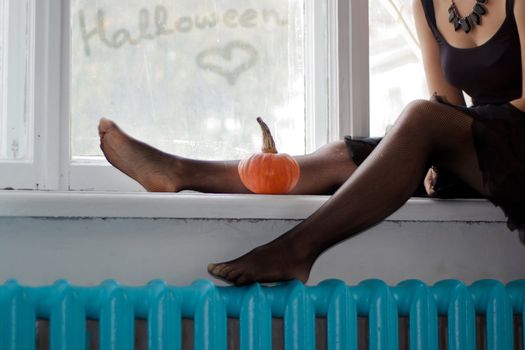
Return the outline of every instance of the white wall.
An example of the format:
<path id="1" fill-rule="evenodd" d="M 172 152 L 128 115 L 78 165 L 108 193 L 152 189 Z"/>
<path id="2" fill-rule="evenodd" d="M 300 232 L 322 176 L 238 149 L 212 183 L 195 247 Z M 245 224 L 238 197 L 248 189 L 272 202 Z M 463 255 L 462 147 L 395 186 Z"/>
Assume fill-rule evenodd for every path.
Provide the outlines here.
<path id="1" fill-rule="evenodd" d="M 172 284 L 185 285 L 199 278 L 211 278 L 206 271 L 207 263 L 234 258 L 256 246 L 272 239 L 298 223 L 298 220 L 153 219 L 49 218 L 13 217 L 0 217 L 0 281 L 13 278 L 24 284 L 48 284 L 63 277 L 77 284 L 88 285 L 97 284 L 105 279 L 114 278 L 125 284 L 138 285 L 160 277 Z M 457 278 L 469 283 L 477 279 L 494 278 L 504 282 L 525 278 L 525 247 L 519 241 L 517 233 L 508 231 L 504 223 L 449 221 L 451 222 L 407 221 L 395 221 L 385 222 L 337 246 L 324 254 L 313 267 L 310 283 L 315 284 L 324 279 L 339 278 L 353 285 L 366 278 L 380 278 L 393 285 L 404 279 L 417 278 L 429 283 L 448 278 Z"/>

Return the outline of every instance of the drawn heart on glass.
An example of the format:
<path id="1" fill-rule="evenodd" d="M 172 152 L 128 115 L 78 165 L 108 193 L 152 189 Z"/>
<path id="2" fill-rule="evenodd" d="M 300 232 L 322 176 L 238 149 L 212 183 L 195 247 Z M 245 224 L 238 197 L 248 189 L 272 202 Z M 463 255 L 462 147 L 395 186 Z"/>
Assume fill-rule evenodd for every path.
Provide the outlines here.
<path id="1" fill-rule="evenodd" d="M 254 66 L 258 59 L 258 54 L 256 49 L 248 43 L 241 41 L 233 41 L 222 47 L 214 47 L 203 51 L 197 55 L 196 61 L 198 66 L 205 70 L 210 71 L 225 77 L 230 85 L 234 85 L 241 74 Z M 234 54 L 238 57 L 238 55 L 246 56 L 241 62 L 236 64 L 233 62 Z"/>

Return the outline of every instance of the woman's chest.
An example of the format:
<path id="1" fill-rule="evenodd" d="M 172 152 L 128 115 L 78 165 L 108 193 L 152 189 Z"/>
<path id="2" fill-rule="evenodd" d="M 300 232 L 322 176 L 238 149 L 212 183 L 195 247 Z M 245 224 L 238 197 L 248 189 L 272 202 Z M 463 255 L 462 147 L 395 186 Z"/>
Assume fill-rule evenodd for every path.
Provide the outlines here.
<path id="1" fill-rule="evenodd" d="M 479 24 L 475 24 L 470 15 L 478 2 L 475 0 L 455 0 L 454 5 L 457 13 L 463 21 L 464 17 L 469 17 L 469 20 L 471 28 L 467 34 L 461 27 L 457 29 L 450 20 L 450 8 L 452 4 L 452 0 L 434 0 L 434 4 L 436 25 L 444 40 L 451 46 L 457 48 L 472 48 L 481 46 L 490 41 L 501 29 L 504 25 L 507 19 L 506 0 L 487 0 L 482 4 L 478 4 L 486 12 L 482 15 L 476 15 L 479 19 Z"/>

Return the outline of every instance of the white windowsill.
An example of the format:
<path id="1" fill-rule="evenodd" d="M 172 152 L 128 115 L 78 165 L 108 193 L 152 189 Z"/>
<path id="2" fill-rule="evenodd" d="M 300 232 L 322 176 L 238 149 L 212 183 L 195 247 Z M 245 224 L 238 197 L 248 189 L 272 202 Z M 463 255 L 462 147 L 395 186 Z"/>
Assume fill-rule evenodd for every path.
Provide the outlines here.
<path id="1" fill-rule="evenodd" d="M 173 194 L 91 192 L 54 192 L 32 191 L 0 191 L 0 217 L 112 218 L 178 218 L 201 219 L 304 219 L 322 205 L 330 197 L 326 196 L 282 196 L 185 193 Z M 386 220 L 393 221 L 449 221 L 504 222 L 505 218 L 501 211 L 486 200 L 438 200 L 413 198 Z"/>

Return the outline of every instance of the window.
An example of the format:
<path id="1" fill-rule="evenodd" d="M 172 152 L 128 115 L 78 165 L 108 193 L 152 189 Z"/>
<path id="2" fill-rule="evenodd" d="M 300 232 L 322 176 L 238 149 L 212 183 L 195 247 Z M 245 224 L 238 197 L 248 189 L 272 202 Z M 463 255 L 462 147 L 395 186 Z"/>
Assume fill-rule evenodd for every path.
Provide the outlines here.
<path id="1" fill-rule="evenodd" d="M 5 24 L 6 17 L 5 14 L 5 5 L 3 0 L 0 0 L 0 86 L 5 86 L 4 78 L 4 74 L 5 60 L 4 54 L 6 51 L 4 48 L 4 42 L 6 42 L 5 33 L 6 35 Z M 0 121 L 2 124 L 1 131 L 2 129 L 2 139 L 6 139 L 5 138 L 3 130 L 4 118 L 4 112 L 3 107 L 5 103 L 5 89 L 2 89 L 0 95 Z M 5 141 L 0 146 L 0 154 L 3 154 L 0 158 L 4 159 L 6 158 L 5 153 L 6 153 L 5 146 Z"/>
<path id="2" fill-rule="evenodd" d="M 400 87 L 399 75 L 417 75 L 417 44 L 413 37 L 407 0 L 372 0 L 368 3 L 342 0 L 311 0 L 217 1 L 117 0 L 0 0 L 0 137 L 0 187 L 76 190 L 139 190 L 139 186 L 108 165 L 101 156 L 95 127 L 101 116 L 115 119 L 131 134 L 169 152 L 200 158 L 238 158 L 259 149 L 260 133 L 254 119 L 260 115 L 267 119 L 274 132 L 280 150 L 294 154 L 309 152 L 348 133 L 358 136 L 382 135 L 404 104 L 424 90 L 422 82 Z"/>
<path id="3" fill-rule="evenodd" d="M 370 124 L 370 136 L 382 136 L 393 124 L 404 107 L 412 100 L 429 97 L 421 59 L 420 51 L 412 13 L 412 0 L 370 0 L 369 14 L 370 22 Z"/>
<path id="4" fill-rule="evenodd" d="M 33 24 L 32 18 L 33 10 L 30 0 L 20 0 L 16 1 L 0 0 L 0 139 L 0 185 L 15 187 L 25 187 L 29 183 L 34 183 L 36 171 L 33 165 L 34 156 L 33 141 L 33 105 L 32 97 L 33 71 L 32 66 Z"/>
<path id="5" fill-rule="evenodd" d="M 71 26 L 69 70 L 70 151 L 65 176 L 69 189 L 140 189 L 131 181 L 126 182 L 120 173 L 108 167 L 101 157 L 95 130 L 100 116 L 113 118 L 134 136 L 168 152 L 205 159 L 233 159 L 243 157 L 260 148 L 260 131 L 254 117 L 261 115 L 269 122 L 280 150 L 292 154 L 301 154 L 312 151 L 329 141 L 329 120 L 335 112 L 329 108 L 327 89 L 328 61 L 326 4 L 309 0 L 227 1 L 192 2 L 188 0 L 151 2 L 140 0 L 126 2 L 71 0 L 70 14 Z"/>
<path id="6" fill-rule="evenodd" d="M 31 42 L 31 31 L 29 18 L 24 14 L 29 13 L 28 3 L 24 1 L 10 2 L 3 0 L 0 4 L 0 80 L 4 86 L 9 86 L 9 89 L 2 89 L 2 95 L 0 99 L 0 159 L 14 161 L 32 161 L 32 150 L 30 144 L 32 116 L 30 112 L 31 105 L 29 88 L 31 75 L 29 57 L 29 50 Z"/>
<path id="7" fill-rule="evenodd" d="M 305 136 L 305 47 L 304 0 L 222 1 L 165 0 L 153 2 L 142 0 L 109 1 L 71 0 L 71 82 L 70 97 L 71 119 L 71 156 L 74 161 L 101 156 L 96 128 L 99 117 L 104 116 L 115 120 L 133 135 L 167 152 L 205 159 L 233 159 L 242 157 L 260 148 L 260 131 L 255 119 L 259 114 L 270 121 L 280 148 L 294 154 L 302 154 L 306 151 Z"/>
<path id="8" fill-rule="evenodd" d="M 195 3 L 189 0 L 148 2 L 144 0 L 124 1 L 46 0 L 0 0 L 1 67 L 0 132 L 0 188 L 73 189 L 139 189 L 136 185 L 110 167 L 101 156 L 96 129 L 98 118 L 104 116 L 117 120 L 133 135 L 167 151 L 195 157 L 238 158 L 260 148 L 260 133 L 254 117 L 261 115 L 269 121 L 281 150 L 296 154 L 311 151 L 328 141 L 328 119 L 331 112 L 327 98 L 327 28 L 326 5 L 310 0 L 231 2 L 212 1 Z"/>

